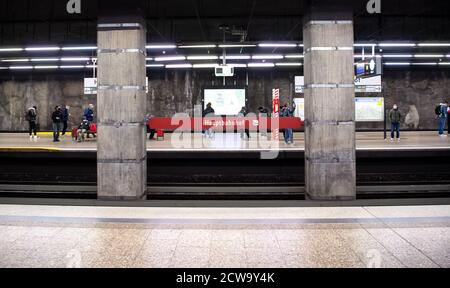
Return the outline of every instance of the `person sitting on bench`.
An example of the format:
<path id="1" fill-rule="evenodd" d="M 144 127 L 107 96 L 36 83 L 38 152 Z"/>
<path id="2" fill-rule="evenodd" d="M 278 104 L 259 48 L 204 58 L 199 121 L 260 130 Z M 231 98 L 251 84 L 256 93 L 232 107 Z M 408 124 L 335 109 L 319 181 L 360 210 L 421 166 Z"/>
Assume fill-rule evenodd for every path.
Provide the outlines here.
<path id="1" fill-rule="evenodd" d="M 89 123 L 87 119 L 85 118 L 84 118 L 82 123 L 78 126 L 77 135 L 77 141 L 80 142 L 84 141 L 88 133 L 89 129 Z"/>

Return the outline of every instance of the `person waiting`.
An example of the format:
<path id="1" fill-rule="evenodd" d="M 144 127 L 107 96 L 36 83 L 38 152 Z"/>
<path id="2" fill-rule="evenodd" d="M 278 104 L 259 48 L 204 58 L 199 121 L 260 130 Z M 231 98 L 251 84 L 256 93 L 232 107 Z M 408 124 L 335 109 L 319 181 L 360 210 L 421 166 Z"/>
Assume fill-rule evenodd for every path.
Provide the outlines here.
<path id="1" fill-rule="evenodd" d="M 280 117 L 293 117 L 296 107 L 295 103 L 293 103 L 291 108 L 286 104 L 283 106 L 280 112 Z M 288 144 L 293 144 L 293 129 L 291 128 L 286 128 L 284 131 L 284 135 L 285 143 Z"/>
<path id="2" fill-rule="evenodd" d="M 439 127 L 439 135 L 442 137 L 446 137 L 448 136 L 444 133 L 446 121 L 448 116 L 448 103 L 447 101 L 443 101 L 443 103 L 441 103 L 437 112 L 440 112 L 435 114 L 437 114 L 437 115 Z"/>
<path id="3" fill-rule="evenodd" d="M 38 137 L 37 136 L 37 108 L 38 107 L 34 106 L 32 107 L 31 107 L 27 110 L 25 118 L 29 123 L 29 131 L 30 141 L 38 142 L 37 141 Z"/>
<path id="4" fill-rule="evenodd" d="M 394 140 L 394 134 L 396 134 L 397 141 L 400 142 L 400 123 L 402 115 L 401 114 L 398 108 L 398 104 L 394 104 L 393 107 L 394 108 L 390 110 L 389 115 L 389 119 L 391 123 L 391 136 L 390 141 L 393 142 Z"/>
<path id="5" fill-rule="evenodd" d="M 212 104 L 210 103 L 208 103 L 205 109 L 204 111 L 203 109 L 202 117 L 214 117 L 215 111 L 212 107 Z M 207 131 L 203 130 L 203 135 L 205 135 L 205 133 L 207 137 L 211 139 L 213 134 L 213 128 L 211 127 L 207 129 L 205 130 Z"/>
<path id="6" fill-rule="evenodd" d="M 77 141 L 80 142 L 84 141 L 89 130 L 89 124 L 88 120 L 84 118 L 83 120 L 78 127 L 77 132 Z"/>
<path id="7" fill-rule="evenodd" d="M 64 108 L 62 110 L 62 123 L 63 127 L 62 130 L 62 134 L 60 135 L 64 136 L 66 134 L 68 126 L 68 121 L 70 116 L 69 109 L 70 111 L 70 106 L 66 105 L 64 105 Z"/>
<path id="8" fill-rule="evenodd" d="M 259 115 L 261 121 L 267 121 L 268 116 L 269 118 L 269 113 L 268 109 L 262 106 L 261 105 L 258 109 Z M 261 131 L 261 136 L 267 138 L 268 136 L 268 135 L 267 131 Z"/>
<path id="9" fill-rule="evenodd" d="M 55 110 L 52 114 L 51 119 L 52 117 L 53 135 L 53 142 L 60 142 L 59 138 L 59 134 L 62 129 L 62 120 L 63 116 L 62 114 L 61 107 L 57 106 L 56 105 Z"/>
<path id="10" fill-rule="evenodd" d="M 147 128 L 147 133 L 151 134 L 149 136 L 149 140 L 153 140 L 156 133 L 156 130 L 151 128 L 149 124 L 149 122 L 153 117 L 154 119 L 154 115 L 150 115 L 148 113 L 145 117 L 145 124 Z"/>
<path id="11" fill-rule="evenodd" d="M 244 133 L 244 131 L 246 135 L 248 140 L 250 139 L 249 129 L 245 127 L 246 123 L 245 119 L 243 119 L 244 123 L 243 132 L 241 129 L 241 139 L 244 140 L 245 140 Z M 246 107 L 242 107 L 239 113 L 238 112 L 238 117 L 241 118 L 245 118 L 248 113 Z"/>
<path id="12" fill-rule="evenodd" d="M 87 107 L 84 111 L 84 115 L 85 119 L 89 122 L 89 125 L 93 124 L 94 120 L 94 106 L 93 104 L 89 104 L 88 109 Z M 89 138 L 89 133 L 90 135 L 89 129 L 87 133 L 87 138 Z M 92 133 L 95 139 L 96 136 L 95 133 Z"/>

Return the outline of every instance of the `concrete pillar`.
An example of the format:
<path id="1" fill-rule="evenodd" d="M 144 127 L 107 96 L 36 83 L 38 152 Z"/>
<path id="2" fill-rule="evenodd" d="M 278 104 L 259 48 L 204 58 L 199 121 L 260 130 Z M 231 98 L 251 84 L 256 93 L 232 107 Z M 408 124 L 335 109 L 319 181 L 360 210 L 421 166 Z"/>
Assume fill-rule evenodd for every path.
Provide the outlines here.
<path id="1" fill-rule="evenodd" d="M 146 109 L 146 69 L 145 65 L 146 61 L 146 37 L 144 21 L 138 17 L 116 17 L 99 19 L 98 30 L 98 96 L 97 100 L 98 136 L 97 168 L 98 174 L 98 198 L 105 199 L 144 199 L 146 190 L 146 131 L 144 123 L 144 117 Z"/>
<path id="2" fill-rule="evenodd" d="M 305 21 L 303 31 L 305 58 L 305 142 L 306 194 L 308 199 L 315 200 L 353 200 L 356 196 L 355 129 L 354 76 L 354 53 L 353 47 L 354 41 L 352 13 L 337 11 L 330 7 L 324 6 L 314 10 L 318 7 L 312 7 L 311 11 Z"/>

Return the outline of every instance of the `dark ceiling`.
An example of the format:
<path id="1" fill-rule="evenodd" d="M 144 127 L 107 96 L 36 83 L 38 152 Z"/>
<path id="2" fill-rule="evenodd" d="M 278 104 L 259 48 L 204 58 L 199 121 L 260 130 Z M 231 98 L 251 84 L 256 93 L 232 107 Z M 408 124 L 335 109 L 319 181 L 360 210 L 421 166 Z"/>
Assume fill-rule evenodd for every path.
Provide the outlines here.
<path id="1" fill-rule="evenodd" d="M 248 31 L 245 41 L 280 40 L 302 40 L 302 21 L 308 0 L 230 0 L 226 1 L 210 0 L 141 0 L 109 1 L 110 4 L 101 4 L 96 0 L 81 0 L 83 13 L 70 15 L 66 10 L 67 0 L 0 0 L 0 46 L 8 45 L 46 43 L 96 43 L 96 25 L 98 14 L 116 3 L 133 6 L 132 2 L 138 2 L 142 9 L 147 20 L 148 42 L 197 42 L 220 41 L 223 36 L 218 26 L 225 25 L 240 30 Z M 406 40 L 411 41 L 450 40 L 450 1 L 438 1 L 422 0 L 416 1 L 382 0 L 382 13 L 371 15 L 366 10 L 367 0 L 352 0 L 355 25 L 355 37 L 356 41 L 373 40 Z M 239 35 L 229 35 L 227 40 L 232 41 L 243 40 Z"/>

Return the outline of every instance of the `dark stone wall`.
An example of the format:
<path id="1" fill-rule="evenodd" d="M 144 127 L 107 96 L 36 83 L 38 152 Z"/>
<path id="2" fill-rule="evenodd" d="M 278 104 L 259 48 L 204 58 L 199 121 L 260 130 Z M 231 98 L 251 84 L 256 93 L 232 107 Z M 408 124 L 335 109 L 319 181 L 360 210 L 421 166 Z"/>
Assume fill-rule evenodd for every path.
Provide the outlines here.
<path id="1" fill-rule="evenodd" d="M 75 125 L 82 120 L 82 110 L 90 103 L 96 104 L 96 95 L 83 95 L 83 75 L 58 75 L 24 75 L 10 79 L 0 79 L 0 131 L 21 131 L 27 129 L 27 124 L 24 118 L 25 109 L 33 105 L 37 105 L 39 110 L 41 130 L 49 130 L 51 126 L 50 114 L 55 105 L 67 104 L 71 106 L 71 119 L 69 126 Z M 383 92 L 388 108 L 397 102 L 404 117 L 402 125 L 404 129 L 436 129 L 436 122 L 434 114 L 434 106 L 444 99 L 450 99 L 450 70 L 409 70 L 399 69 L 385 71 L 383 78 Z M 171 116 L 178 112 L 188 113 L 192 114 L 194 105 L 202 105 L 202 92 L 204 88 L 213 86 L 222 87 L 222 78 L 215 78 L 213 71 L 193 70 L 168 70 L 148 70 L 149 88 L 147 107 L 147 111 L 156 116 Z M 282 103 L 291 102 L 292 98 L 304 96 L 294 93 L 294 75 L 303 75 L 303 71 L 254 69 L 256 70 L 240 70 L 235 77 L 227 79 L 227 86 L 238 86 L 245 87 L 247 83 L 248 107 L 254 113 L 259 106 L 271 107 L 272 89 L 276 87 L 280 89 Z M 357 129 L 383 129 L 383 123 L 358 123 Z M 360 96 L 379 96 L 379 94 L 368 94 Z"/>

